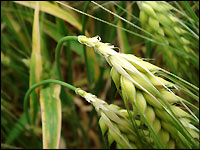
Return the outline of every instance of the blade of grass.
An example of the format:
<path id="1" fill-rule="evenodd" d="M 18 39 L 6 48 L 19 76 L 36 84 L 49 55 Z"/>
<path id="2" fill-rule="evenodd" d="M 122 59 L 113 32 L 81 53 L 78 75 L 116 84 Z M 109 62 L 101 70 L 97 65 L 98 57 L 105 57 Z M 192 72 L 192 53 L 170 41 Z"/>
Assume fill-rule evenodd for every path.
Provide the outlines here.
<path id="1" fill-rule="evenodd" d="M 187 1 L 180 1 L 181 5 L 182 4 L 186 11 L 194 21 L 196 23 L 200 22 L 199 21 L 199 19 L 195 13 L 192 9 L 190 5 L 189 5 Z"/>
<path id="2" fill-rule="evenodd" d="M 26 52 L 22 52 L 28 54 L 30 53 L 29 47 L 28 49 L 27 45 L 22 41 L 26 38 L 19 32 L 20 28 L 20 25 L 16 22 L 11 14 L 6 13 L 5 17 L 3 14 L 2 18 L 5 22 L 8 27 L 14 36 L 18 38 L 14 39 L 14 42 L 16 39 L 17 45 L 19 44 L 20 49 L 22 49 Z M 13 40 L 12 43 L 14 43 Z"/>
<path id="3" fill-rule="evenodd" d="M 117 31 L 118 35 L 118 39 L 121 51 L 122 52 L 131 54 L 132 53 L 133 53 L 129 45 L 127 37 L 126 32 L 125 33 L 122 29 L 121 31 L 118 27 Z M 117 24 L 118 26 L 123 27 L 121 20 L 119 20 Z"/>
<path id="4" fill-rule="evenodd" d="M 40 11 L 41 11 L 45 12 L 54 16 L 62 19 L 66 21 L 75 27 L 80 31 L 81 31 L 82 27 L 77 17 L 78 16 L 75 16 L 67 12 L 61 8 L 46 1 L 40 1 Z M 35 8 L 36 2 L 34 1 L 14 1 L 17 3 L 31 8 Z"/>
<path id="5" fill-rule="evenodd" d="M 54 86 L 49 85 L 48 87 L 43 87 L 40 92 L 40 98 L 41 110 L 42 120 L 43 146 L 44 149 L 58 149 L 59 147 L 60 138 L 61 126 L 61 104 L 59 96 L 61 87 L 60 85 L 52 85 Z"/>
<path id="6" fill-rule="evenodd" d="M 20 117 L 19 120 L 17 120 L 16 124 L 14 126 L 10 131 L 7 136 L 6 141 L 5 143 L 8 144 L 12 144 L 13 142 L 19 135 L 20 134 L 25 130 L 25 126 L 27 123 L 24 112 Z"/>
<path id="7" fill-rule="evenodd" d="M 42 63 L 40 49 L 40 39 L 39 22 L 39 3 L 37 3 L 34 16 L 33 30 L 32 33 L 32 51 L 31 58 L 30 75 L 29 85 L 30 87 L 34 84 L 40 81 L 40 77 L 42 72 Z M 30 109 L 32 118 L 31 122 L 34 123 L 35 121 L 38 110 L 38 99 L 39 89 L 37 89 L 37 90 L 33 92 L 30 98 Z"/>

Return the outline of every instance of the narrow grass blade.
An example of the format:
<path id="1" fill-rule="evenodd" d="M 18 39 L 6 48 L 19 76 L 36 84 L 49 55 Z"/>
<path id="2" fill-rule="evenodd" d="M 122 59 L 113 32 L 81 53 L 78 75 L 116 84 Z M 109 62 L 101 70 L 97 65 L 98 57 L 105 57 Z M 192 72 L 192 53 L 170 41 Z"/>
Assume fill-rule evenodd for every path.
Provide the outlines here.
<path id="1" fill-rule="evenodd" d="M 49 85 L 48 87 L 44 88 L 41 89 L 40 96 L 41 111 L 42 117 L 42 122 L 43 140 L 43 148 L 46 149 L 58 149 L 59 147 L 60 136 L 61 128 L 61 105 L 60 98 L 59 98 L 61 86 L 59 85 Z"/>
<path id="2" fill-rule="evenodd" d="M 82 27 L 77 17 L 78 16 L 75 16 L 67 12 L 61 8 L 55 5 L 50 3 L 51 2 L 44 1 L 40 1 L 40 10 L 47 13 L 59 18 L 60 18 L 66 21 L 75 27 L 80 31 L 81 31 Z M 35 8 L 36 2 L 34 1 L 14 1 L 17 3 L 31 8 Z"/>
<path id="3" fill-rule="evenodd" d="M 13 127 L 11 131 L 10 129 L 9 135 L 8 133 L 6 140 L 6 144 L 12 144 L 14 141 L 19 135 L 20 134 L 24 131 L 25 127 L 25 126 L 27 123 L 27 121 L 25 117 L 25 113 L 23 113 L 20 117 L 19 119 Z"/>
<path id="4" fill-rule="evenodd" d="M 181 3 L 184 7 L 187 12 L 194 21 L 196 23 L 198 23 L 199 22 L 199 18 L 198 17 L 195 13 L 191 7 L 188 3 L 187 1 L 181 1 Z"/>
<path id="5" fill-rule="evenodd" d="M 34 84 L 40 81 L 40 79 L 42 71 L 42 61 L 40 49 L 40 39 L 39 22 L 39 1 L 36 6 L 34 17 L 33 29 L 32 34 L 32 50 L 31 59 L 30 72 L 30 76 L 29 85 L 30 87 Z M 38 89 L 32 93 L 30 97 L 30 107 L 32 122 L 33 124 L 35 121 L 38 110 L 38 95 L 39 89 Z"/>
<path id="6" fill-rule="evenodd" d="M 117 29 L 118 37 L 120 48 L 121 49 L 120 52 L 128 53 L 132 53 L 131 49 L 129 45 L 127 36 L 125 31 L 121 30 L 118 28 Z M 119 27 L 123 27 L 121 20 L 119 20 L 117 24 Z"/>
<path id="7" fill-rule="evenodd" d="M 89 70 L 87 71 L 89 71 L 91 83 L 95 81 L 97 81 L 97 80 L 99 76 L 100 72 L 98 64 L 96 55 L 94 54 L 96 53 L 92 53 L 92 48 L 86 47 L 86 50 L 88 62 L 88 66 Z"/>

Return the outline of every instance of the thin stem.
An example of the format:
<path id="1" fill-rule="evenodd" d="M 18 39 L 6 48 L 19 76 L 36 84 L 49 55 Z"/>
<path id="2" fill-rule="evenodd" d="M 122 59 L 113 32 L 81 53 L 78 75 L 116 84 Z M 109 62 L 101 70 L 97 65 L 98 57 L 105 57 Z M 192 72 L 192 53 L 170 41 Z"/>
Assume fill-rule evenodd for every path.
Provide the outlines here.
<path id="1" fill-rule="evenodd" d="M 31 93 L 31 92 L 35 90 L 35 88 L 39 87 L 39 86 L 51 83 L 59 84 L 72 90 L 75 92 L 77 88 L 69 84 L 62 81 L 57 80 L 53 79 L 47 79 L 49 80 L 45 80 L 40 82 L 33 85 L 31 86 L 33 87 L 29 88 L 25 95 L 24 100 L 24 109 L 28 123 L 29 125 L 30 123 L 30 119 L 28 113 L 28 108 L 29 96 Z"/>
<path id="2" fill-rule="evenodd" d="M 65 36 L 67 37 L 63 37 L 63 38 L 59 40 L 57 45 L 55 54 L 56 68 L 59 79 L 62 80 L 62 77 L 60 67 L 60 57 L 61 47 L 64 42 L 69 41 L 71 40 L 72 42 L 72 40 L 77 41 L 78 41 L 78 37 L 76 36 Z"/>
<path id="3" fill-rule="evenodd" d="M 72 61 L 72 55 L 71 57 L 72 54 L 70 48 L 70 44 L 69 42 L 66 48 L 66 57 L 68 61 L 67 71 L 68 73 L 69 83 L 72 84 L 73 84 L 73 76 Z"/>

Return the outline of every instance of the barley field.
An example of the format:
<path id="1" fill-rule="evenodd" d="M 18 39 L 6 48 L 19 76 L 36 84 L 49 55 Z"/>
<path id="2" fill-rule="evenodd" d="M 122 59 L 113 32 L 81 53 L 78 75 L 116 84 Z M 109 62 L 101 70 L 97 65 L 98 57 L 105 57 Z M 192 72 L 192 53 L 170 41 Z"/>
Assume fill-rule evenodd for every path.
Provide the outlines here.
<path id="1" fill-rule="evenodd" d="M 199 1 L 75 1 L 1 1 L 1 149 L 8 149 L 137 149 L 199 149 L 199 13 Z"/>

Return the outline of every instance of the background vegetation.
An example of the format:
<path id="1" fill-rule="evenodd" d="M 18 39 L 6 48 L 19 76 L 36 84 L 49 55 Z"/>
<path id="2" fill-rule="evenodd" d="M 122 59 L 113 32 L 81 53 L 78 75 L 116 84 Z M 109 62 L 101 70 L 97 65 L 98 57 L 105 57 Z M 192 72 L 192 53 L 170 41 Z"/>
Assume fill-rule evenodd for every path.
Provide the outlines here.
<path id="1" fill-rule="evenodd" d="M 52 78 L 57 78 L 55 74 L 55 51 L 58 41 L 63 37 L 69 35 L 86 35 L 90 37 L 99 35 L 104 43 L 111 43 L 117 47 L 116 50 L 125 53 L 133 54 L 169 71 L 174 74 L 199 87 L 199 1 L 189 1 L 169 2 L 175 9 L 171 12 L 182 21 L 182 27 L 190 33 L 185 38 L 191 42 L 192 48 L 190 53 L 183 50 L 178 46 L 167 47 L 158 44 L 165 42 L 155 40 L 147 29 L 142 27 L 139 16 L 140 12 L 137 2 L 133 1 L 83 2 L 62 2 L 62 4 L 55 2 L 39 2 L 38 20 L 33 8 L 37 6 L 36 2 L 1 2 L 1 3 L 1 95 L 1 148 L 42 148 L 42 133 L 40 108 L 38 103 L 32 104 L 33 108 L 32 125 L 28 125 L 23 108 L 23 101 L 26 92 L 31 85 L 42 80 Z M 74 41 L 66 43 L 60 56 L 63 81 L 82 88 L 86 91 L 92 93 L 108 102 L 124 107 L 120 95 L 116 93 L 116 88 L 110 77 L 110 68 L 104 59 L 99 56 L 92 48 L 85 47 Z M 62 122 L 60 148 L 107 148 L 106 142 L 101 133 L 98 123 L 98 116 L 94 108 L 84 100 L 68 89 L 65 95 L 62 88 L 60 98 L 62 105 Z M 57 88 L 51 85 L 40 97 L 46 96 Z M 53 115 L 57 111 L 57 108 L 49 107 L 49 114 Z M 39 95 L 37 90 L 31 97 L 31 99 L 37 99 Z M 40 56 L 38 56 L 38 50 L 40 50 Z M 170 51 L 171 55 L 167 55 L 168 51 Z M 179 36 L 174 33 L 174 37 Z M 197 103 L 192 101 L 197 107 Z"/>

